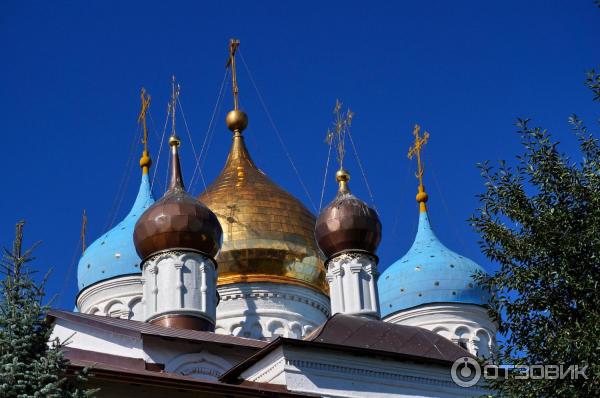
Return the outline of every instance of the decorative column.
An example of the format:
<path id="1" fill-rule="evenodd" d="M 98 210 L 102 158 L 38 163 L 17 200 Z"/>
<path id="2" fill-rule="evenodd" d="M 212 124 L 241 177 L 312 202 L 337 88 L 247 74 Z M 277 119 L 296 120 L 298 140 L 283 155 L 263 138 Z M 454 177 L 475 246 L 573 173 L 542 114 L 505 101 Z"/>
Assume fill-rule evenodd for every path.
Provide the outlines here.
<path id="1" fill-rule="evenodd" d="M 142 265 L 142 273 L 145 281 L 144 298 L 144 309 L 145 321 L 169 327 L 175 327 L 200 330 L 214 330 L 216 311 L 215 300 L 216 294 L 216 284 L 205 282 L 209 281 L 213 282 L 216 278 L 216 268 L 214 260 L 199 252 L 189 251 L 168 250 L 149 257 Z"/>
<path id="2" fill-rule="evenodd" d="M 347 251 L 330 258 L 327 263 L 327 279 L 330 289 L 332 315 L 338 313 L 363 316 L 379 319 L 380 317 L 376 280 L 377 257 L 369 253 L 358 251 Z"/>

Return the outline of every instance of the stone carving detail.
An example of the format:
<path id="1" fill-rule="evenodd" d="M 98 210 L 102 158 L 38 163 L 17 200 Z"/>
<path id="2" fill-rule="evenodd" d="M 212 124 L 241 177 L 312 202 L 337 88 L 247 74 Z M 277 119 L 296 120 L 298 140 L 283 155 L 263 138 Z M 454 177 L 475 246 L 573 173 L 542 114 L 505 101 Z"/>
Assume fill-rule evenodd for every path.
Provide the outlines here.
<path id="1" fill-rule="evenodd" d="M 168 362 L 165 366 L 165 371 L 195 378 L 216 381 L 220 375 L 233 366 L 233 365 L 221 357 L 214 355 L 207 351 L 203 351 L 196 353 L 179 355 Z"/>

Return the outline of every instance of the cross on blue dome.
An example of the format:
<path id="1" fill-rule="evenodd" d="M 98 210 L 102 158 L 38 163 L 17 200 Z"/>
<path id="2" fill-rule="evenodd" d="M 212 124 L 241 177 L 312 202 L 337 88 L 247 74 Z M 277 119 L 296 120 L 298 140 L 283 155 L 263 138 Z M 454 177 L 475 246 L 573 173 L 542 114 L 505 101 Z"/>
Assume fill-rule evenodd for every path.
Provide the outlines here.
<path id="1" fill-rule="evenodd" d="M 140 274 L 140 259 L 136 251 L 133 240 L 134 227 L 138 219 L 145 210 L 155 202 L 151 192 L 149 178 L 147 173 L 143 173 L 139 190 L 135 201 L 131 209 L 125 218 L 113 228 L 91 244 L 84 252 L 78 264 L 78 287 L 80 291 L 95 283 L 115 277 L 132 274 Z"/>
<path id="2" fill-rule="evenodd" d="M 420 133 L 420 126 L 416 124 L 414 130 L 414 143 L 409 150 L 408 157 L 417 159 L 417 171 L 415 175 L 419 182 L 416 198 L 420 211 L 418 231 L 414 241 L 408 252 L 399 260 L 394 263 L 379 276 L 378 283 L 381 316 L 384 318 L 395 313 L 425 304 L 438 303 L 456 303 L 480 305 L 486 305 L 489 300 L 489 294 L 482 289 L 472 277 L 479 272 L 485 272 L 483 268 L 473 261 L 454 252 L 442 244 L 432 230 L 427 212 L 426 204 L 428 197 L 423 184 L 424 169 L 422 155 L 422 150 L 429 138 L 429 132 Z"/>

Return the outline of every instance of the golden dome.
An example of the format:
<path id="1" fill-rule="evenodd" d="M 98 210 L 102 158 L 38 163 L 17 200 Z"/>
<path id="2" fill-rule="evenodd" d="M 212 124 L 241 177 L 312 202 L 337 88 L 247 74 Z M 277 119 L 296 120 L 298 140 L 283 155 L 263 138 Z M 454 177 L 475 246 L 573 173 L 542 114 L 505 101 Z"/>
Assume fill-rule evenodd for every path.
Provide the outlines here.
<path id="1" fill-rule="evenodd" d="M 216 258 L 218 265 L 218 285 L 223 285 L 242 282 L 271 282 L 307 286 L 325 294 L 328 290 L 325 280 L 324 264 L 314 238 L 315 218 L 300 201 L 272 182 L 252 161 L 240 132 L 236 131 L 233 138 L 233 143 L 224 168 L 217 178 L 198 199 L 216 214 L 223 228 L 223 245 Z"/>

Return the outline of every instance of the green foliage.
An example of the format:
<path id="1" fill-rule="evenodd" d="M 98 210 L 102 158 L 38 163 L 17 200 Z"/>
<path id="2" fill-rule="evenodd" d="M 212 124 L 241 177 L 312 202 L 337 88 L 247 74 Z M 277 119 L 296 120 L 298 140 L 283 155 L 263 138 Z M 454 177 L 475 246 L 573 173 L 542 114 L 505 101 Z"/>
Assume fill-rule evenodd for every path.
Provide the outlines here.
<path id="1" fill-rule="evenodd" d="M 555 380 L 519 380 L 511 378 L 490 383 L 503 396 L 530 397 L 577 397 L 598 396 L 600 389 L 600 259 L 600 149 L 598 142 L 574 114 L 568 119 L 578 140 L 580 152 L 575 162 L 559 151 L 549 132 L 538 127 L 531 127 L 528 120 L 519 120 L 517 124 L 524 150 L 512 167 L 503 162 L 496 169 L 486 163 L 480 166 L 487 190 L 480 197 L 481 205 L 471 222 L 482 238 L 481 247 L 488 258 L 499 264 L 499 270 L 491 276 L 479 275 L 477 280 L 492 293 L 491 314 L 498 323 L 503 342 L 499 348 L 497 362 L 504 364 L 559 364 L 587 366 L 587 378 Z M 594 93 L 596 101 L 600 99 L 600 78 L 593 71 L 588 74 L 586 84 Z"/>
<path id="2" fill-rule="evenodd" d="M 45 319 L 49 306 L 43 302 L 46 277 L 41 284 L 36 284 L 27 265 L 32 259 L 32 248 L 22 253 L 22 231 L 24 222 L 19 222 L 16 229 L 16 237 L 11 252 L 5 249 L 1 265 L 3 278 L 0 282 L 0 396 L 25 398 L 30 397 L 93 397 L 93 391 L 80 387 L 85 380 L 85 372 L 67 378 L 68 361 L 64 359 L 61 351 L 62 343 L 58 341 L 49 343 L 53 326 Z"/>

